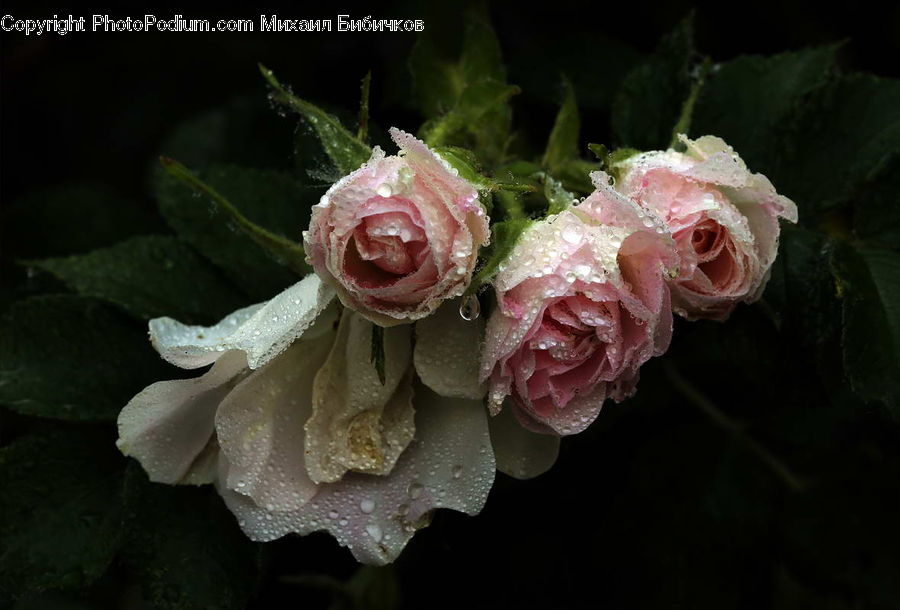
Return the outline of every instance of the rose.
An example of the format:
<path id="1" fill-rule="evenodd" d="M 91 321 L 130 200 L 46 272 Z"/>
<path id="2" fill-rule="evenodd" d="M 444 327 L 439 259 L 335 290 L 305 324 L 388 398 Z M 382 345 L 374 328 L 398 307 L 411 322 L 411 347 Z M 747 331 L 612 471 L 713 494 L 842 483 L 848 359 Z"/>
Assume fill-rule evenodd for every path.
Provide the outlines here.
<path id="1" fill-rule="evenodd" d="M 597 190 L 581 203 L 531 226 L 522 236 L 494 282 L 498 305 L 488 322 L 482 362 L 482 378 L 490 380 L 489 403 L 495 413 L 508 395 L 521 423 L 533 431 L 564 435 L 578 433 L 594 420 L 607 396 L 619 402 L 634 391 L 641 365 L 651 357 L 663 353 L 669 344 L 672 327 L 669 292 L 663 276 L 677 262 L 672 241 L 660 221 L 614 191 L 602 171 L 592 175 Z"/>
<path id="2" fill-rule="evenodd" d="M 664 220 L 676 242 L 680 260 L 679 276 L 673 281 L 673 309 L 688 319 L 704 318 L 725 319 L 739 302 L 752 302 L 762 294 L 777 252 L 780 216 L 796 223 L 797 211 L 794 202 L 778 194 L 765 175 L 751 173 L 735 151 L 718 137 L 705 136 L 693 141 L 680 135 L 687 149 L 683 154 L 673 150 L 648 152 L 626 159 L 615 167 L 619 174 L 618 189 Z"/>
<path id="3" fill-rule="evenodd" d="M 377 146 L 370 161 L 332 186 L 313 210 L 309 231 L 304 234 L 306 252 L 317 273 L 334 284 L 341 301 L 379 325 L 388 326 L 425 317 L 435 310 L 443 300 L 460 295 L 470 282 L 478 251 L 489 239 L 488 221 L 479 203 L 476 189 L 423 143 L 407 133 L 391 128 L 391 135 L 401 150 L 400 155 L 387 157 Z"/>
<path id="4" fill-rule="evenodd" d="M 312 274 L 269 301 L 234 312 L 214 327 L 188 326 L 166 317 L 149 322 L 152 344 L 167 361 L 190 370 L 213 364 L 201 377 L 158 382 L 144 389 L 127 404 L 118 417 L 120 451 L 139 460 L 152 481 L 173 484 L 214 484 L 248 537 L 261 542 L 289 534 L 328 530 L 362 562 L 379 564 L 392 561 L 438 506 L 477 514 L 483 505 L 493 480 L 495 464 L 479 389 L 469 369 L 453 361 L 471 340 L 472 326 L 446 307 L 435 316 L 440 328 L 417 328 L 414 349 L 410 324 L 388 328 L 382 333 L 385 357 L 383 382 L 371 362 L 372 323 L 347 307 L 340 313 L 331 287 Z"/>

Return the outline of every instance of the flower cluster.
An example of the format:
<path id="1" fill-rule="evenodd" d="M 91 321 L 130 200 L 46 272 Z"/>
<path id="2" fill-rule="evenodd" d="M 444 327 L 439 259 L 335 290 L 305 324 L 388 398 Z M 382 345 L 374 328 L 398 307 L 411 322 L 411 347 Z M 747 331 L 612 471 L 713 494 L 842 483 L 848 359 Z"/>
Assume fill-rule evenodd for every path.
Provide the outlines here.
<path id="1" fill-rule="evenodd" d="M 638 153 L 606 168 L 592 173 L 593 193 L 554 214 L 531 219 L 490 280 L 493 290 L 480 295 L 490 314 L 480 318 L 473 276 L 492 233 L 482 185 L 465 178 L 446 158 L 411 135 L 395 129 L 390 132 L 400 154 L 387 156 L 376 146 L 369 161 L 333 185 L 314 208 L 303 246 L 315 272 L 269 301 L 239 310 L 212 327 L 187 326 L 167 317 L 150 321 L 151 343 L 164 359 L 186 370 L 210 366 L 200 377 L 155 383 L 133 398 L 119 415 L 119 449 L 140 461 L 152 480 L 170 484 L 214 484 L 248 536 L 261 541 L 326 529 L 363 563 L 391 562 L 438 507 L 477 514 L 485 503 L 496 469 L 521 479 L 544 473 L 556 459 L 560 437 L 581 432 L 596 418 L 606 399 L 621 401 L 635 392 L 643 363 L 666 352 L 673 330 L 673 312 L 688 319 L 724 319 L 740 303 L 760 297 L 777 251 L 780 217 L 796 222 L 796 207 L 718 138 L 681 139 L 684 149 Z"/>

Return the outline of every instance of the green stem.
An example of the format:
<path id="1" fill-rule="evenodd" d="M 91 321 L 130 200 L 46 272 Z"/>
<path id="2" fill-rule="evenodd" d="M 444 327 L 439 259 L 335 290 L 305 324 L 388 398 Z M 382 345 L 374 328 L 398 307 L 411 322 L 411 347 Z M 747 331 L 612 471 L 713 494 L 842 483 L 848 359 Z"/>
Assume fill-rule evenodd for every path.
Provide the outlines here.
<path id="1" fill-rule="evenodd" d="M 688 134 L 695 105 L 711 67 L 711 61 L 709 57 L 705 57 L 699 68 L 699 72 L 697 77 L 691 88 L 688 96 L 683 105 L 679 119 L 673 129 L 672 136 L 670 143 L 669 148 L 675 148 L 679 143 L 678 134 Z"/>
<path id="2" fill-rule="evenodd" d="M 368 142 L 367 129 L 368 131 L 369 109 L 370 86 L 371 80 L 371 71 L 367 73 L 362 82 L 361 89 L 361 99 L 359 115 L 359 124 L 357 138 L 364 142 Z"/>
<path id="3" fill-rule="evenodd" d="M 676 389 L 693 405 L 706 415 L 717 425 L 730 433 L 749 451 L 757 457 L 779 478 L 793 491 L 798 492 L 803 491 L 806 487 L 806 483 L 796 476 L 787 465 L 746 432 L 743 425 L 734 420 L 721 410 L 695 387 L 682 376 L 670 361 L 665 361 L 664 368 L 668 377 Z"/>

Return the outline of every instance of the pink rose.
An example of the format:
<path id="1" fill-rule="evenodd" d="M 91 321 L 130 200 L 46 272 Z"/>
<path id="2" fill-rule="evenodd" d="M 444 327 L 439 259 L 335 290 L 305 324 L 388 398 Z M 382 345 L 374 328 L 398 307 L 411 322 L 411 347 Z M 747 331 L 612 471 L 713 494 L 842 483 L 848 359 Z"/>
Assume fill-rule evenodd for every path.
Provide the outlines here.
<path id="1" fill-rule="evenodd" d="M 632 157 L 619 164 L 619 190 L 664 220 L 676 242 L 680 260 L 679 275 L 672 284 L 674 310 L 688 319 L 707 318 L 721 320 L 727 317 L 739 302 L 753 302 L 762 294 L 777 252 L 780 216 L 796 223 L 797 211 L 794 202 L 778 194 L 765 175 L 751 173 L 735 151 L 718 137 L 706 136 L 692 141 L 681 135 L 681 140 L 687 147 L 686 152 L 654 151 Z"/>
<path id="2" fill-rule="evenodd" d="M 412 136 L 394 128 L 389 132 L 401 151 L 399 155 L 388 157 L 376 146 L 370 161 L 332 186 L 313 210 L 310 228 L 304 235 L 306 252 L 317 273 L 335 286 L 342 302 L 383 327 L 426 317 L 444 300 L 462 294 L 470 281 L 479 248 L 489 241 L 488 221 L 479 203 L 476 189 L 423 143 Z"/>
<path id="3" fill-rule="evenodd" d="M 663 276 L 678 263 L 672 241 L 661 222 L 610 188 L 606 173 L 591 174 L 597 190 L 581 203 L 533 225 L 523 234 L 494 283 L 498 305 L 487 325 L 481 376 L 490 380 L 489 400 L 492 411 L 496 413 L 508 395 L 521 423 L 533 431 L 564 435 L 578 433 L 593 421 L 608 396 L 619 402 L 634 392 L 641 364 L 667 349 L 672 329 L 669 291 Z"/>

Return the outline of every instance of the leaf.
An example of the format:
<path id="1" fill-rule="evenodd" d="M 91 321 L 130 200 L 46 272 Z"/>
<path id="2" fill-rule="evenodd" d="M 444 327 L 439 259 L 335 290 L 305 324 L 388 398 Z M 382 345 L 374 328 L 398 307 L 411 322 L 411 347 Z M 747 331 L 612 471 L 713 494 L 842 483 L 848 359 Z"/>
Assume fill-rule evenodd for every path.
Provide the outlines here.
<path id="1" fill-rule="evenodd" d="M 534 221 L 528 218 L 513 218 L 505 221 L 495 223 L 492 227 L 492 234 L 491 243 L 486 248 L 484 253 L 479 255 L 484 259 L 483 264 L 473 276 L 472 281 L 464 294 L 468 295 L 473 294 L 484 284 L 490 282 L 498 272 L 500 266 L 512 251 L 521 235 Z"/>
<path id="2" fill-rule="evenodd" d="M 172 373 L 150 347 L 145 330 L 121 313 L 96 300 L 70 295 L 36 297 L 14 304 L 0 324 L 0 403 L 23 414 L 66 420 L 113 420 L 129 399 L 144 387 Z"/>
<path id="3" fill-rule="evenodd" d="M 85 255 L 30 261 L 29 265 L 53 274 L 80 294 L 113 302 L 139 318 L 146 319 L 164 316 L 171 316 L 188 323 L 210 323 L 247 304 L 242 296 L 193 250 L 178 238 L 165 236 L 135 237 L 112 247 L 93 251 Z"/>
<path id="4" fill-rule="evenodd" d="M 861 188 L 863 195 L 855 202 L 853 224 L 854 233 L 861 239 L 876 241 L 895 250 L 900 248 L 900 155 L 895 155 L 887 167 Z"/>
<path id="5" fill-rule="evenodd" d="M 506 82 L 506 73 L 499 44 L 485 14 L 471 10 L 466 14 L 461 54 L 458 61 L 447 59 L 429 30 L 418 37 L 409 59 L 409 66 L 412 77 L 414 96 L 420 111 L 427 119 L 433 119 L 450 111 L 456 106 L 468 85 L 484 81 Z"/>
<path id="6" fill-rule="evenodd" d="M 165 227 L 153 210 L 118 194 L 107 186 L 91 184 L 75 183 L 35 190 L 14 201 L 4 209 L 4 217 L 0 227 L 5 252 L 18 258 L 31 257 L 58 256 L 86 252 L 94 248 L 108 246 L 126 237 L 150 233 Z"/>
<path id="7" fill-rule="evenodd" d="M 306 120 L 317 134 L 322 145 L 337 170 L 342 174 L 348 174 L 357 169 L 371 157 L 371 148 L 351 133 L 332 115 L 325 112 L 316 106 L 294 95 L 278 82 L 272 71 L 260 64 L 259 68 L 263 76 L 272 88 L 272 101 L 285 105 L 299 114 Z"/>
<path id="8" fill-rule="evenodd" d="M 320 189 L 306 187 L 284 173 L 226 166 L 214 167 L 197 176 L 173 161 L 168 166 L 178 173 L 178 177 L 161 172 L 157 185 L 157 200 L 162 214 L 173 229 L 206 258 L 224 270 L 230 279 L 254 299 L 267 299 L 297 281 L 297 273 L 304 274 L 308 271 L 300 242 L 301 232 L 308 227 L 312 204 L 317 202 L 322 193 Z M 292 271 L 277 261 L 279 257 L 289 260 L 296 271 Z"/>
<path id="9" fill-rule="evenodd" d="M 794 116 L 807 95 L 825 83 L 839 45 L 827 45 L 794 52 L 788 52 L 769 57 L 744 56 L 716 67 L 708 77 L 697 102 L 691 133 L 695 137 L 709 134 L 719 136 L 732 145 L 754 170 L 766 172 L 771 169 L 778 144 L 779 129 L 783 128 L 784 122 Z"/>
<path id="10" fill-rule="evenodd" d="M 429 35 L 420 36 L 409 62 L 414 84 L 414 93 L 421 111 L 429 119 L 420 130 L 420 135 L 430 147 L 460 146 L 472 149 L 485 163 L 492 164 L 499 162 L 505 152 L 511 123 L 511 111 L 508 104 L 509 98 L 519 92 L 518 87 L 506 85 L 506 73 L 497 39 L 484 13 L 474 10 L 467 13 L 461 54 L 458 61 L 449 60 L 439 50 L 435 40 Z"/>
<path id="11" fill-rule="evenodd" d="M 215 107 L 198 113 L 178 124 L 166 135 L 159 147 L 159 153 L 178 160 L 188 167 L 207 167 L 211 165 L 231 164 L 262 169 L 290 170 L 292 165 L 293 130 L 286 129 L 283 121 L 273 110 L 261 92 L 255 91 L 250 93 L 236 96 Z"/>
<path id="12" fill-rule="evenodd" d="M 900 327 L 900 254 L 883 247 L 843 242 L 836 248 L 832 260 L 838 293 L 843 300 L 843 331 L 842 335 L 844 364 L 853 390 L 865 400 L 884 402 L 891 411 L 895 419 L 900 419 Z"/>
<path id="13" fill-rule="evenodd" d="M 159 485 L 150 483 L 143 472 L 135 467 L 129 471 L 126 481 L 128 504 L 128 528 L 121 559 L 139 580 L 145 598 L 158 610 L 218 609 L 225 610 L 245 608 L 255 589 L 259 571 L 259 547 L 246 538 L 218 495 L 211 486 L 191 488 Z"/>
<path id="14" fill-rule="evenodd" d="M 814 225 L 826 211 L 858 201 L 866 183 L 877 178 L 900 152 L 900 80 L 880 78 L 868 75 L 854 74 L 841 77 L 816 90 L 786 128 L 773 172 L 768 176 L 781 192 L 799 203 L 801 224 Z"/>
<path id="15" fill-rule="evenodd" d="M 771 277 L 759 306 L 772 316 L 781 331 L 780 341 L 797 346 L 815 362 L 823 384 L 833 391 L 842 382 L 843 370 L 840 358 L 840 332 L 841 304 L 835 293 L 833 276 L 829 262 L 834 245 L 832 240 L 820 232 L 792 226 L 783 226 L 780 238 L 779 253 L 772 267 Z"/>
<path id="16" fill-rule="evenodd" d="M 518 87 L 495 81 L 482 81 L 467 86 L 454 107 L 446 114 L 425 124 L 421 129 L 421 136 L 429 146 L 436 147 L 455 145 L 473 148 L 478 155 L 486 160 L 496 160 L 505 146 L 506 140 L 504 133 L 508 131 L 510 121 L 507 110 L 507 99 L 520 92 Z"/>
<path id="17" fill-rule="evenodd" d="M 575 200 L 575 196 L 566 190 L 560 182 L 548 175 L 545 175 L 544 182 L 544 194 L 548 202 L 547 215 L 556 214 L 563 211 L 571 206 Z"/>
<path id="18" fill-rule="evenodd" d="M 664 38 L 654 53 L 629 73 L 623 81 L 612 105 L 612 125 L 615 138 L 618 144 L 644 150 L 665 148 L 669 143 L 672 130 L 679 118 L 683 103 L 688 97 L 691 87 L 690 67 L 694 53 L 693 40 L 693 17 L 689 16 L 677 25 L 675 29 Z"/>
<path id="19" fill-rule="evenodd" d="M 568 78 L 563 78 L 564 97 L 549 138 L 543 159 L 543 165 L 552 173 L 557 174 L 567 162 L 578 157 L 578 141 L 580 125 L 577 103 L 574 90 Z"/>
<path id="20" fill-rule="evenodd" d="M 89 585 L 105 572 L 120 544 L 124 514 L 123 507 L 122 476 L 126 463 L 115 449 L 113 430 L 90 427 L 60 427 L 19 438 L 0 450 L 0 589 L 16 596 L 51 589 L 73 589 Z"/>

